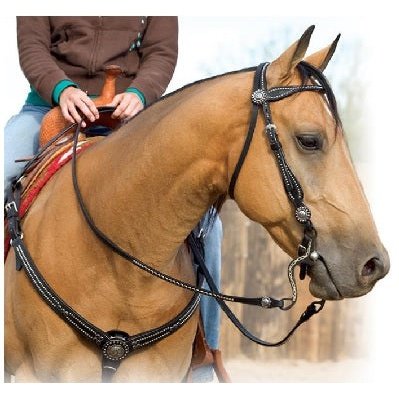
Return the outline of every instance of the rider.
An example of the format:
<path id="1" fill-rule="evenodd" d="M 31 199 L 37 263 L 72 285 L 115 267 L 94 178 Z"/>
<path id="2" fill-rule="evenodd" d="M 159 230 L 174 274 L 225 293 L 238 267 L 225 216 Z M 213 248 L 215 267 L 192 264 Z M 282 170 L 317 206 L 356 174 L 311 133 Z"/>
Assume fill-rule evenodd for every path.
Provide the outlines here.
<path id="1" fill-rule="evenodd" d="M 71 123 L 80 121 L 79 111 L 92 121 L 98 118 L 98 113 L 91 97 L 100 94 L 104 76 L 103 68 L 108 64 L 120 65 L 125 73 L 117 80 L 117 93 L 111 104 L 116 107 L 113 117 L 125 120 L 133 117 L 141 110 L 161 96 L 172 77 L 177 59 L 177 17 L 17 17 L 17 30 L 20 65 L 31 87 L 25 103 L 20 112 L 9 121 L 5 129 L 5 186 L 10 183 L 11 178 L 21 172 L 24 165 L 14 160 L 37 153 L 38 147 L 38 134 L 42 118 L 53 106 L 60 105 L 64 118 Z"/>
<path id="2" fill-rule="evenodd" d="M 126 121 L 133 117 L 144 108 L 159 98 L 164 92 L 172 77 L 177 60 L 178 46 L 178 17 L 54 17 L 34 16 L 36 17 L 17 17 L 17 30 L 19 57 L 22 70 L 30 84 L 30 90 L 25 103 L 20 112 L 9 120 L 4 130 L 4 189 L 8 187 L 14 177 L 22 172 L 25 163 L 14 161 L 35 154 L 39 148 L 39 134 L 41 122 L 45 114 L 53 107 L 59 105 L 65 119 L 72 123 L 81 121 L 80 113 L 93 122 L 100 117 L 92 99 L 100 93 L 104 77 L 103 69 L 108 63 L 122 66 L 123 74 L 117 81 L 117 94 L 110 105 L 116 107 L 111 117 Z M 220 256 L 221 224 L 218 218 L 205 237 L 205 259 L 217 283 L 219 283 L 221 261 Z M 201 304 L 206 337 L 211 347 L 217 350 L 219 333 L 219 310 L 214 300 L 207 297 Z"/>

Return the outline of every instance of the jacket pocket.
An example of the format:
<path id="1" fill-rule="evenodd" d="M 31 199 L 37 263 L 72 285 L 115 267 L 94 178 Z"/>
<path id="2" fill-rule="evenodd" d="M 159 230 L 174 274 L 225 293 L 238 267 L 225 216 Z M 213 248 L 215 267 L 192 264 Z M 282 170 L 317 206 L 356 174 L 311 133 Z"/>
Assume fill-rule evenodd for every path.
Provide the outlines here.
<path id="1" fill-rule="evenodd" d="M 95 29 L 85 26 L 74 26 L 72 27 L 67 27 L 57 32 L 56 41 L 52 43 L 51 51 L 54 56 L 70 65 L 82 67 L 86 69 L 89 68 L 92 53 L 94 50 Z"/>

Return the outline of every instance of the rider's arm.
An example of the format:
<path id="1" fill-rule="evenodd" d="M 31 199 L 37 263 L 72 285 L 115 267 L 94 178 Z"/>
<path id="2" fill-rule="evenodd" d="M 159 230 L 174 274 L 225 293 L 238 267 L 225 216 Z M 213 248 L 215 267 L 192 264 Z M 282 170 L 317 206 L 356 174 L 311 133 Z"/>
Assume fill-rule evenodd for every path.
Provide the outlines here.
<path id="1" fill-rule="evenodd" d="M 150 104 L 161 96 L 166 89 L 172 77 L 177 62 L 178 44 L 178 22 L 177 17 L 148 17 L 148 23 L 141 43 L 137 50 L 140 57 L 140 67 L 128 90 L 136 89 L 143 95 L 146 104 Z"/>
<path id="2" fill-rule="evenodd" d="M 29 82 L 41 96 L 45 100 L 50 104 L 56 104 L 53 92 L 58 98 L 62 90 L 69 86 L 76 85 L 70 80 L 66 74 L 56 63 L 50 52 L 51 38 L 49 17 L 37 16 L 31 17 L 17 17 L 17 34 L 19 55 L 19 59 L 22 70 Z M 59 83 L 58 88 L 58 92 L 56 89 Z"/>

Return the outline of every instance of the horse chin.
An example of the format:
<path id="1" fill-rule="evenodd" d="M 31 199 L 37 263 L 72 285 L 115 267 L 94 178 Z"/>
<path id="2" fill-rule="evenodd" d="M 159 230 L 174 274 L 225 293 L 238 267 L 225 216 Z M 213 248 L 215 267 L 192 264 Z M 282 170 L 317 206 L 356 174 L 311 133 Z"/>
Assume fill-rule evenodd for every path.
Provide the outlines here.
<path id="1" fill-rule="evenodd" d="M 327 269 L 326 265 L 319 261 L 308 268 L 307 273 L 310 278 L 309 290 L 312 295 L 318 298 L 329 300 L 340 300 L 346 298 L 353 298 L 362 296 L 371 291 L 375 283 L 374 284 L 364 285 L 355 280 L 348 275 L 343 279 L 338 276 L 332 275 L 331 270 Z"/>
<path id="2" fill-rule="evenodd" d="M 318 298 L 328 300 L 338 300 L 343 299 L 343 297 L 330 277 L 321 264 L 320 266 L 318 261 L 315 265 L 308 269 L 308 274 L 310 278 L 309 290 L 312 295 Z"/>
<path id="3" fill-rule="evenodd" d="M 310 292 L 314 297 L 327 300 L 339 300 L 343 299 L 343 298 L 335 288 L 333 284 L 332 283 L 328 283 L 323 285 L 321 285 L 313 280 L 311 280 L 310 283 L 309 288 Z"/>

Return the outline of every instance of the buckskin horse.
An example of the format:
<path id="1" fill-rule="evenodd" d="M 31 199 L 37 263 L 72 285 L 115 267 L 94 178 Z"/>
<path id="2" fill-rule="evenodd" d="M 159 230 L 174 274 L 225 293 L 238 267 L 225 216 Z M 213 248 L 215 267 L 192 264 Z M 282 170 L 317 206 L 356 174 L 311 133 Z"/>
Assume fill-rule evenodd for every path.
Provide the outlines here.
<path id="1" fill-rule="evenodd" d="M 20 243 L 23 234 L 16 235 L 5 264 L 5 363 L 7 372 L 14 375 L 17 381 L 100 382 L 102 351 L 110 358 L 124 357 L 112 381 L 183 381 L 189 367 L 198 320 L 194 304 L 179 328 L 128 356 L 124 356 L 129 349 L 124 337 L 101 335 L 101 331 L 123 331 L 145 338 L 142 334 L 174 319 L 195 296 L 190 290 L 171 284 L 135 266 L 122 252 L 132 255 L 159 273 L 195 287 L 196 277 L 192 263 L 192 253 L 184 242 L 211 204 L 221 204 L 228 197 L 233 198 L 246 216 L 263 226 L 286 253 L 296 259 L 298 246 L 310 231 L 309 246 L 301 249 L 304 271 L 310 278 L 310 291 L 315 296 L 329 301 L 364 295 L 389 271 L 389 258 L 380 240 L 366 199 L 350 158 L 332 92 L 322 73 L 335 50 L 337 39 L 329 46 L 305 58 L 313 26 L 267 67 L 246 69 L 199 81 L 164 97 L 107 137 L 79 153 L 75 178 L 71 179 L 73 164 L 69 163 L 57 172 L 42 190 L 22 222 L 24 244 L 51 290 L 38 280 Z M 122 251 L 116 252 L 93 232 L 88 219 Z M 87 326 L 86 335 L 95 332 L 94 340 L 107 340 L 100 351 L 81 333 Z M 73 309 L 92 324 L 85 324 L 68 310 Z M 19 271 L 15 253 L 26 273 Z M 264 110 L 263 119 L 253 108 Z M 266 307 L 270 306 L 270 298 L 264 297 Z M 78 180 L 80 197 L 75 193 Z"/>

